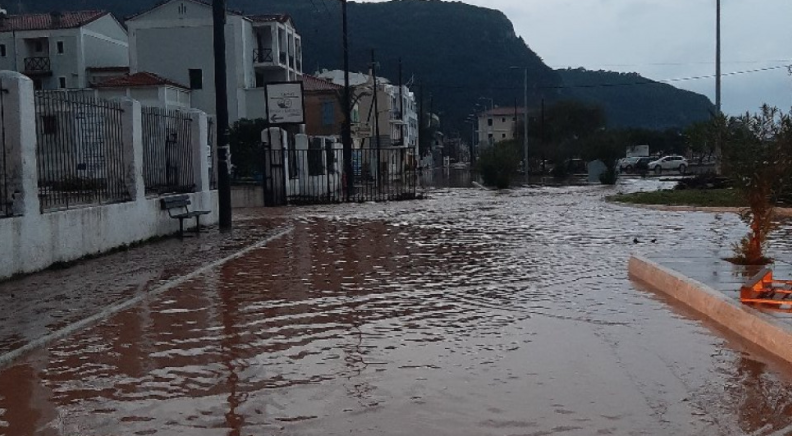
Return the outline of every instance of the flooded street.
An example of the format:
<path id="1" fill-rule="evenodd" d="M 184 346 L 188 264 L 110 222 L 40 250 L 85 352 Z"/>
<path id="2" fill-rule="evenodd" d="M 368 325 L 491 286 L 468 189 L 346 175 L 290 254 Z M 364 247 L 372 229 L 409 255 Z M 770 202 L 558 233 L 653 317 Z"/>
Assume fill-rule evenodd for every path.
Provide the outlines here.
<path id="1" fill-rule="evenodd" d="M 746 230 L 735 214 L 661 212 L 609 204 L 602 197 L 616 192 L 611 187 L 524 188 L 505 192 L 452 188 L 434 190 L 426 201 L 264 210 L 245 216 L 243 223 L 292 229 L 288 233 L 101 322 L 28 354 L 0 372 L 0 434 L 9 435 L 452 435 L 782 435 L 792 432 L 792 382 L 790 369 L 721 334 L 696 316 L 627 279 L 627 260 L 632 252 L 721 249 L 738 240 Z M 786 237 L 773 242 L 772 254 L 788 258 L 792 250 Z M 617 189 L 634 191 L 649 182 L 633 181 Z"/>

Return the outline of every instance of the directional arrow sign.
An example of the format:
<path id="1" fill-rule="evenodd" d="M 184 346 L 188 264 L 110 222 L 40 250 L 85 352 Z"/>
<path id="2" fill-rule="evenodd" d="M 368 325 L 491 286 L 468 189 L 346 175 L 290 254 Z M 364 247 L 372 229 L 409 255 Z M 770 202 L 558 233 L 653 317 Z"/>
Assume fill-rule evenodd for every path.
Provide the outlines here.
<path id="1" fill-rule="evenodd" d="M 285 125 L 292 124 L 305 124 L 302 82 L 283 82 L 281 83 L 271 83 L 266 85 L 267 117 L 271 124 Z"/>

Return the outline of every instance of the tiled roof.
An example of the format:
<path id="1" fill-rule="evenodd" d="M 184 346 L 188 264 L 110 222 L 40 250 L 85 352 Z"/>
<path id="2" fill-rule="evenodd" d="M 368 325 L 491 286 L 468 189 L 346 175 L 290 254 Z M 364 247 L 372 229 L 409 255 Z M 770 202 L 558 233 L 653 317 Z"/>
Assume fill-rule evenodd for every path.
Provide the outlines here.
<path id="1" fill-rule="evenodd" d="M 171 86 L 186 89 L 190 89 L 183 85 L 149 72 L 140 72 L 131 75 L 127 75 L 113 78 L 95 85 L 93 86 L 96 88 L 121 88 L 144 87 Z"/>
<path id="2" fill-rule="evenodd" d="M 85 68 L 89 71 L 102 73 L 100 72 L 124 72 L 128 73 L 130 69 L 128 66 L 115 66 L 111 67 L 91 67 Z"/>
<path id="3" fill-rule="evenodd" d="M 302 78 L 304 91 L 308 92 L 313 91 L 326 91 L 331 90 L 331 91 L 343 89 L 343 86 L 337 85 L 333 83 L 323 79 L 310 75 L 304 74 Z"/>
<path id="4" fill-rule="evenodd" d="M 481 116 L 499 116 L 514 115 L 515 113 L 520 114 L 524 114 L 524 109 L 521 107 L 516 108 L 514 107 L 496 107 L 481 114 Z"/>
<path id="5" fill-rule="evenodd" d="M 274 22 L 285 23 L 291 21 L 291 17 L 286 14 L 276 14 L 272 15 L 251 15 L 246 17 L 254 22 Z"/>
<path id="6" fill-rule="evenodd" d="M 40 30 L 48 30 L 78 28 L 90 23 L 110 13 L 105 11 L 91 10 L 93 11 L 78 11 L 64 12 L 60 13 L 9 15 L 4 18 L 0 18 L 0 32 Z"/>

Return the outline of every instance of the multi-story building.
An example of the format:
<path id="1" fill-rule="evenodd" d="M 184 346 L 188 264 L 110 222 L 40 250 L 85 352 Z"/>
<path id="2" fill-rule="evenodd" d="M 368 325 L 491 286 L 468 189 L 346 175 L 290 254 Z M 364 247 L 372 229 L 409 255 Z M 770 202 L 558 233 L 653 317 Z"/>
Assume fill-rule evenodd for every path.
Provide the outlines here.
<path id="1" fill-rule="evenodd" d="M 216 113 L 215 102 L 213 39 L 213 20 L 211 3 L 203 0 L 170 0 L 128 19 L 131 73 L 150 72 L 174 82 L 187 85 L 191 91 L 192 106 L 210 114 Z M 302 41 L 288 15 L 247 16 L 230 10 L 227 15 L 226 36 L 228 105 L 230 121 L 246 118 L 266 118 L 266 105 L 264 88 L 267 83 L 298 80 L 302 75 Z"/>
<path id="2" fill-rule="evenodd" d="M 320 136 L 335 137 L 340 143 L 342 134 L 345 115 L 343 107 L 343 87 L 322 79 L 309 75 L 303 75 L 302 79 L 305 97 L 306 134 L 310 136 Z M 351 118 L 353 130 L 353 146 L 358 149 L 360 141 L 356 134 L 359 130 L 357 126 L 359 122 L 359 115 L 358 104 L 353 103 L 351 114 Z"/>
<path id="3" fill-rule="evenodd" d="M 374 82 L 372 74 L 350 73 L 350 83 L 354 88 L 356 99 L 359 103 L 360 123 L 360 130 L 368 133 L 368 139 L 362 142 L 365 148 L 377 148 L 377 130 L 379 130 L 379 147 L 402 147 L 408 149 L 411 155 L 417 159 L 419 154 L 419 141 L 418 106 L 415 93 L 410 90 L 408 86 L 403 86 L 401 90 L 398 85 L 392 85 L 390 79 L 377 77 L 377 96 L 378 116 L 375 123 L 374 112 L 374 101 L 373 94 Z M 343 71 L 337 70 L 333 71 L 323 70 L 317 77 L 333 82 L 337 85 L 343 85 Z"/>
<path id="4" fill-rule="evenodd" d="M 515 128 L 522 119 L 525 112 L 523 108 L 507 107 L 496 107 L 478 114 L 478 141 L 480 145 L 492 145 L 498 142 L 515 139 Z"/>
<path id="5" fill-rule="evenodd" d="M 89 87 L 92 71 L 116 69 L 121 70 L 129 65 L 127 30 L 109 13 L 102 11 L 55 12 L 47 14 L 31 14 L 9 15 L 4 11 L 0 11 L 0 70 L 17 71 L 31 77 L 36 89 L 79 89 Z"/>

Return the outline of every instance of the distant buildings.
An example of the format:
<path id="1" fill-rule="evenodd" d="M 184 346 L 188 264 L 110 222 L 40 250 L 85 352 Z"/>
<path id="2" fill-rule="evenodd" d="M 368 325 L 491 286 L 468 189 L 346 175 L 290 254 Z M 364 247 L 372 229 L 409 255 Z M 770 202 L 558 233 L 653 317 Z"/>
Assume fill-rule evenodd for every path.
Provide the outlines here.
<path id="1" fill-rule="evenodd" d="M 358 129 L 362 138 L 361 148 L 404 148 L 408 154 L 408 159 L 417 162 L 419 158 L 419 143 L 418 105 L 415 93 L 410 90 L 408 86 L 403 85 L 401 89 L 386 78 L 377 77 L 377 114 L 374 113 L 374 80 L 371 74 L 355 73 L 350 73 L 350 83 L 354 88 L 354 93 L 359 104 L 360 123 Z M 316 75 L 341 86 L 344 82 L 343 71 L 330 71 L 324 70 Z"/>
<path id="2" fill-rule="evenodd" d="M 200 0 L 171 0 L 128 19 L 130 73 L 148 72 L 188 88 L 191 92 L 192 106 L 211 115 L 215 113 L 215 102 L 212 11 L 211 4 Z M 291 18 L 285 15 L 247 16 L 229 10 L 226 28 L 226 39 L 228 86 L 228 109 L 231 122 L 244 118 L 266 118 L 264 86 L 269 82 L 298 80 L 302 75 L 302 39 L 296 31 Z"/>
<path id="3" fill-rule="evenodd" d="M 517 125 L 522 119 L 525 112 L 524 108 L 506 107 L 496 107 L 478 114 L 478 141 L 480 145 L 492 145 L 501 141 L 511 140 L 515 138 L 515 129 Z"/>
<path id="4" fill-rule="evenodd" d="M 94 78 L 112 73 L 123 74 L 129 65 L 129 48 L 127 31 L 110 13 L 101 11 L 56 12 L 49 14 L 33 14 L 9 15 L 4 11 L 0 11 L 0 70 L 9 70 L 23 73 L 33 80 L 35 89 L 41 90 L 64 89 L 79 89 L 88 87 Z"/>

